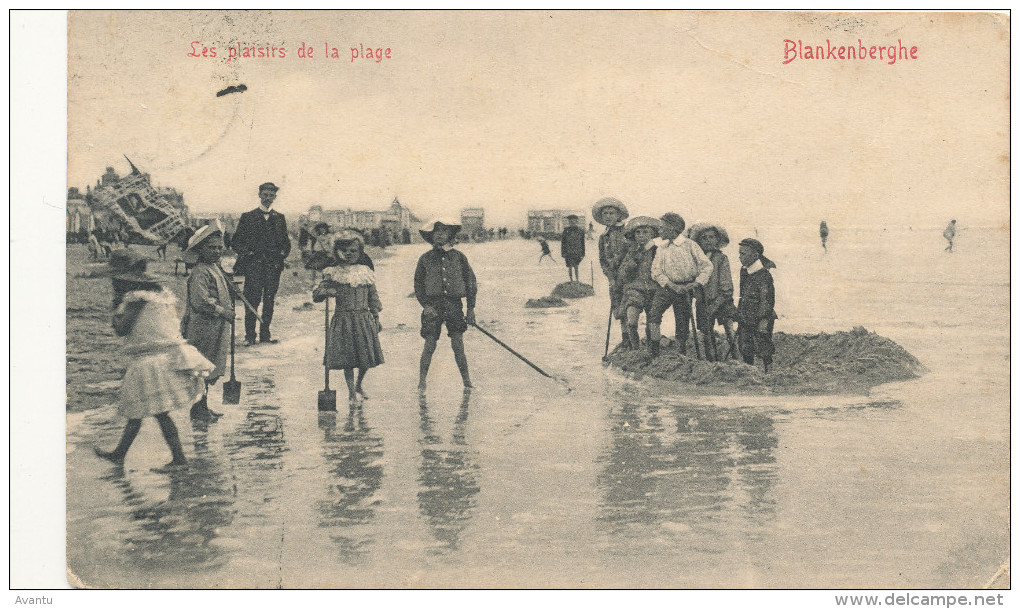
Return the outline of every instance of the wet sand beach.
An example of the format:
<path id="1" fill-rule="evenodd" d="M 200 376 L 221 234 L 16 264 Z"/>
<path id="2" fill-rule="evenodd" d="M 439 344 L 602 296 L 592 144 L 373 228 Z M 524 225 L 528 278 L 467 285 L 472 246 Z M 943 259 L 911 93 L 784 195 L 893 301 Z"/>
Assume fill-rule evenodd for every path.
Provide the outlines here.
<path id="1" fill-rule="evenodd" d="M 420 306 L 411 297 L 414 264 L 426 245 L 398 246 L 376 264 L 386 362 L 366 377 L 368 400 L 349 410 L 342 373 L 331 374 L 339 411 L 320 415 L 315 401 L 322 384 L 322 306 L 296 311 L 311 295 L 290 287 L 278 300 L 274 334 L 281 343 L 238 349 L 237 372 L 243 386 L 240 405 L 221 405 L 221 386 L 212 387 L 210 406 L 226 414 L 217 423 L 192 425 L 184 411 L 174 413 L 191 466 L 171 475 L 151 472 L 169 458 L 155 422 L 146 421 L 122 472 L 93 456 L 91 446 L 111 447 L 123 426 L 112 405 L 122 363 L 109 323 L 107 285 L 82 288 L 73 255 L 68 270 L 67 556 L 76 585 L 101 588 L 444 588 L 448 587 L 691 588 L 968 588 L 984 586 L 1009 556 L 1009 326 L 1008 230 L 959 240 L 955 253 L 942 256 L 939 231 L 867 231 L 833 236 L 824 255 L 812 227 L 762 234 L 777 268 L 778 330 L 791 333 L 835 332 L 862 325 L 904 346 L 929 372 L 918 379 L 881 385 L 862 395 L 763 396 L 728 392 L 707 395 L 680 384 L 631 378 L 602 363 L 608 297 L 604 277 L 596 276 L 594 298 L 569 299 L 565 308 L 525 309 L 526 300 L 547 295 L 567 277 L 564 267 L 535 266 L 530 243 L 515 240 L 460 245 L 479 277 L 478 322 L 545 370 L 566 380 L 570 387 L 544 378 L 475 330 L 464 336 L 476 390 L 464 394 L 446 336 L 440 340 L 424 396 L 417 393 Z M 967 269 L 991 258 L 988 273 L 977 277 Z M 854 267 L 852 283 L 837 273 Z"/>

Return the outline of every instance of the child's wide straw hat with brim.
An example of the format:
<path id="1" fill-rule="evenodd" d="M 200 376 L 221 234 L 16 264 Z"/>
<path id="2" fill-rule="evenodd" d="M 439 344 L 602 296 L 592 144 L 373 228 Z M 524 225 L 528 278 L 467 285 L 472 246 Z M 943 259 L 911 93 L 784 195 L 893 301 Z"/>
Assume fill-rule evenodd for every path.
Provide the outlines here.
<path id="1" fill-rule="evenodd" d="M 659 235 L 661 230 L 662 222 L 654 217 L 644 216 L 639 216 L 632 219 L 627 223 L 624 234 L 629 238 L 633 238 L 634 233 L 637 228 L 644 227 L 650 227 L 654 229 L 655 237 Z"/>
<path id="2" fill-rule="evenodd" d="M 433 243 L 433 234 L 437 226 L 445 226 L 452 229 L 452 234 L 455 235 L 461 230 L 461 224 L 457 221 L 441 218 L 432 220 L 424 225 L 419 230 L 419 232 L 425 241 L 431 244 Z"/>
<path id="3" fill-rule="evenodd" d="M 222 239 L 222 231 L 217 224 L 208 224 L 199 228 L 189 240 L 187 247 L 182 256 L 185 262 L 189 264 L 194 264 L 198 262 L 198 250 L 204 242 L 217 235 Z"/>
<path id="4" fill-rule="evenodd" d="M 718 246 L 720 249 L 727 246 L 730 242 L 727 231 L 719 224 L 711 222 L 700 222 L 692 225 L 689 230 L 688 235 L 691 240 L 697 242 L 704 231 L 711 229 L 715 230 L 719 238 Z"/>
<path id="5" fill-rule="evenodd" d="M 620 216 L 619 221 L 622 221 L 629 217 L 629 212 L 624 204 L 616 198 L 610 197 L 605 197 L 596 202 L 592 208 L 592 218 L 601 224 L 609 226 L 602 220 L 602 213 L 605 209 L 610 207 L 614 208 L 618 211 Z"/>

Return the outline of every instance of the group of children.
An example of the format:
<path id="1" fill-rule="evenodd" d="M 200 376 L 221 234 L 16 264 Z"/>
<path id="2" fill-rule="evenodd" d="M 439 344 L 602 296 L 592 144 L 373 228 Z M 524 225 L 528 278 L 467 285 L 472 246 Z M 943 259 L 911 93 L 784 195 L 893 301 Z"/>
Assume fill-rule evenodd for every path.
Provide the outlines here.
<path id="1" fill-rule="evenodd" d="M 189 406 L 192 420 L 210 422 L 222 416 L 208 408 L 208 390 L 224 373 L 232 338 L 236 288 L 219 264 L 224 250 L 223 232 L 213 224 L 201 227 L 190 239 L 184 256 L 196 264 L 188 280 L 184 317 L 177 317 L 176 298 L 147 272 L 148 260 L 132 249 L 115 250 L 107 268 L 113 287 L 113 324 L 116 334 L 125 338 L 126 350 L 133 357 L 126 371 L 118 398 L 118 413 L 128 419 L 119 443 L 111 452 L 95 448 L 96 455 L 121 466 L 146 416 L 155 416 L 173 459 L 159 471 L 167 471 L 187 465 L 176 426 L 168 412 Z M 328 266 L 322 269 L 322 280 L 312 293 L 316 303 L 332 297 L 337 303 L 329 328 L 324 365 L 344 371 L 351 401 L 368 398 L 362 385 L 368 370 L 385 362 L 379 340 L 381 304 L 375 284 L 372 260 L 364 252 L 365 239 L 357 230 L 343 230 L 336 236 Z M 472 388 L 462 335 L 475 320 L 474 308 L 478 285 L 465 255 L 452 247 L 461 225 L 453 222 L 434 221 L 420 230 L 422 237 L 434 247 L 420 257 L 415 274 L 415 294 L 423 309 L 421 335 L 426 341 L 421 355 L 419 388 L 424 391 L 432 357 L 445 323 L 465 389 Z"/>
<path id="2" fill-rule="evenodd" d="M 677 344 L 684 353 L 696 301 L 696 326 L 702 333 L 706 360 L 719 360 L 715 342 L 714 323 L 721 322 L 732 345 L 732 321 L 738 322 L 736 336 L 744 361 L 752 365 L 757 356 L 769 368 L 773 352 L 774 286 L 769 269 L 776 266 L 764 256 L 763 244 L 753 238 L 740 241 L 740 301 L 733 306 L 733 287 L 728 258 L 720 250 L 730 242 L 724 227 L 709 223 L 695 224 L 684 237 L 685 222 L 678 214 L 668 213 L 659 218 L 641 216 L 629 220 L 627 206 L 612 197 L 596 202 L 591 217 L 607 227 L 599 241 L 600 264 L 609 281 L 613 316 L 620 320 L 624 348 L 640 349 L 638 329 L 641 312 L 646 316 L 646 345 L 653 358 L 660 353 L 660 324 L 666 309 L 674 308 Z M 190 406 L 193 420 L 214 421 L 221 415 L 208 408 L 208 390 L 224 373 L 232 339 L 236 287 L 219 264 L 224 250 L 223 233 L 216 225 L 202 226 L 189 240 L 184 257 L 196 264 L 188 280 L 185 315 L 178 321 L 175 297 L 147 272 L 147 260 L 131 248 L 115 251 L 108 266 L 113 285 L 114 328 L 132 357 L 120 389 L 118 412 L 129 419 L 118 445 L 113 451 L 94 450 L 98 456 L 121 465 L 146 416 L 154 416 L 173 455 L 167 469 L 187 464 L 170 410 Z M 381 303 L 375 284 L 374 266 L 364 250 L 365 239 L 359 232 L 345 228 L 337 234 L 329 253 L 325 249 L 321 280 L 313 292 L 313 300 L 336 299 L 335 313 L 329 323 L 325 366 L 344 371 L 351 402 L 367 398 L 363 383 L 368 370 L 385 362 L 379 340 Z M 472 388 L 462 335 L 474 323 L 478 281 L 465 255 L 454 247 L 460 223 L 438 220 L 425 225 L 419 233 L 433 247 L 419 258 L 414 276 L 415 295 L 422 308 L 420 333 L 425 342 L 420 360 L 419 389 L 423 390 L 444 323 L 465 389 Z M 576 281 L 577 247 L 568 248 Z"/>
<path id="3" fill-rule="evenodd" d="M 592 210 L 593 219 L 607 227 L 599 241 L 600 264 L 610 284 L 611 316 L 620 321 L 623 349 L 641 349 L 638 327 L 642 311 L 646 318 L 645 345 L 652 358 L 660 355 L 662 317 L 667 309 L 673 307 L 676 343 L 681 353 L 686 353 L 691 323 L 701 334 L 705 360 L 719 361 L 738 349 L 745 363 L 753 365 L 757 357 L 769 371 L 775 349 L 771 338 L 776 316 L 774 282 L 769 270 L 776 265 L 764 255 L 764 246 L 757 239 L 747 238 L 739 243 L 740 277 L 738 306 L 733 305 L 734 288 L 728 258 L 720 249 L 729 244 L 729 236 L 722 226 L 711 223 L 694 224 L 684 237 L 686 223 L 680 215 L 668 212 L 660 218 L 640 216 L 624 222 L 630 216 L 626 206 L 616 198 L 608 197 L 597 201 Z M 720 354 L 715 338 L 715 323 L 724 326 L 729 350 Z M 738 323 L 735 335 L 731 325 Z"/>

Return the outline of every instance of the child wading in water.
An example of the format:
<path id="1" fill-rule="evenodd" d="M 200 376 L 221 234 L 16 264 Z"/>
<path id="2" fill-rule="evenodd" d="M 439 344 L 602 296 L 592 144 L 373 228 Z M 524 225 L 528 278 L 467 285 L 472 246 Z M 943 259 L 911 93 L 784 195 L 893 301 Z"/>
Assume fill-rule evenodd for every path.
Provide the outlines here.
<path id="1" fill-rule="evenodd" d="M 322 281 L 313 292 L 313 300 L 319 303 L 330 297 L 336 297 L 336 310 L 330 325 L 328 345 L 324 363 L 330 369 L 343 369 L 349 392 L 349 399 L 353 404 L 358 398 L 369 399 L 362 386 L 368 369 L 385 363 L 379 339 L 380 324 L 379 315 L 382 307 L 375 284 L 373 269 L 359 263 L 364 247 L 364 238 L 354 230 L 341 230 L 337 237 L 335 248 L 337 266 L 325 268 L 322 272 Z M 355 368 L 358 372 L 355 379 Z"/>
<path id="2" fill-rule="evenodd" d="M 415 296 L 423 308 L 421 319 L 421 336 L 426 340 L 420 362 L 419 390 L 425 391 L 428 371 L 444 322 L 447 328 L 455 358 L 465 388 L 471 388 L 467 358 L 464 350 L 463 335 L 469 324 L 475 324 L 474 308 L 477 294 L 477 284 L 475 276 L 465 255 L 453 247 L 453 239 L 462 226 L 456 223 L 436 220 L 427 224 L 418 232 L 434 247 L 419 258 L 414 278 Z M 463 299 L 468 301 L 466 316 L 463 310 Z"/>
<path id="3" fill-rule="evenodd" d="M 133 250 L 126 249 L 113 252 L 109 268 L 113 282 L 114 328 L 118 336 L 125 337 L 125 350 L 132 358 L 122 381 L 118 398 L 118 413 L 128 419 L 119 444 L 113 451 L 108 452 L 95 448 L 96 455 L 122 466 L 129 448 L 140 430 L 143 417 L 155 416 L 173 459 L 159 471 L 183 466 L 187 463 L 176 426 L 169 414 L 171 410 L 192 405 L 203 392 L 203 377 L 215 367 L 180 335 L 180 322 L 175 310 L 176 298 L 162 288 L 156 279 L 146 273 L 147 260 Z"/>
<path id="4" fill-rule="evenodd" d="M 637 350 L 641 347 L 638 328 L 641 313 L 646 312 L 646 336 L 649 353 L 654 357 L 659 354 L 659 336 L 652 336 L 647 325 L 647 315 L 659 286 L 651 277 L 651 268 L 656 252 L 656 244 L 654 240 L 659 235 L 661 224 L 660 220 L 650 217 L 640 216 L 632 219 L 627 225 L 625 235 L 634 242 L 623 258 L 618 270 L 617 280 L 622 286 L 622 295 L 621 308 L 625 309 L 622 316 L 626 321 L 626 328 L 630 349 Z"/>
<path id="5" fill-rule="evenodd" d="M 777 266 L 763 255 L 764 248 L 760 241 L 748 237 L 739 243 L 739 258 L 742 265 L 740 273 L 740 297 L 738 307 L 739 318 L 738 335 L 741 353 L 746 364 L 753 365 L 756 355 L 763 363 L 765 372 L 769 371 L 775 349 L 772 339 L 774 322 L 777 317 L 774 310 L 775 300 L 774 282 L 769 269 Z"/>
<path id="6" fill-rule="evenodd" d="M 199 228 L 190 239 L 184 255 L 185 260 L 197 262 L 188 280 L 187 287 L 187 307 L 182 329 L 183 336 L 216 366 L 207 378 L 205 394 L 191 407 L 190 416 L 192 420 L 211 421 L 218 419 L 222 414 L 208 408 L 208 387 L 225 374 L 226 360 L 230 350 L 231 328 L 235 316 L 233 298 L 228 284 L 230 280 L 218 265 L 224 249 L 222 232 L 214 225 L 206 225 Z"/>
<path id="7" fill-rule="evenodd" d="M 721 361 L 715 343 L 714 325 L 717 321 L 723 326 L 730 346 L 725 356 L 736 356 L 735 337 L 733 325 L 738 315 L 733 303 L 734 286 L 728 257 L 720 250 L 731 242 L 723 226 L 711 223 L 697 223 L 689 228 L 689 237 L 698 244 L 712 263 L 713 267 L 712 273 L 703 289 L 704 297 L 698 308 L 704 307 L 704 311 L 699 311 L 706 353 L 706 359 L 710 361 Z"/>

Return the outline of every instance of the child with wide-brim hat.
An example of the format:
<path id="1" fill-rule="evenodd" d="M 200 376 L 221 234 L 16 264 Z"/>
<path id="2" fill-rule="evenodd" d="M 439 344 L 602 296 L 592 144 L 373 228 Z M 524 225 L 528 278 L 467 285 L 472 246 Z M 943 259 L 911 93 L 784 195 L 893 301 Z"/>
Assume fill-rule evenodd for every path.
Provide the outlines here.
<path id="1" fill-rule="evenodd" d="M 606 197 L 597 201 L 592 208 L 592 218 L 607 227 L 599 239 L 599 255 L 600 265 L 609 284 L 612 315 L 621 321 L 622 345 L 629 347 L 630 340 L 623 321 L 625 313 L 621 309 L 620 305 L 622 298 L 622 284 L 619 284 L 617 276 L 621 262 L 633 243 L 625 236 L 625 226 L 624 221 L 629 215 L 627 208 L 622 202 L 613 197 Z"/>
<path id="2" fill-rule="evenodd" d="M 419 231 L 422 236 L 433 247 L 419 258 L 414 277 L 415 295 L 423 309 L 421 320 L 421 335 L 425 342 L 420 362 L 419 390 L 424 391 L 426 387 L 426 379 L 442 328 L 445 323 L 458 368 L 465 388 L 472 388 L 462 335 L 475 321 L 474 309 L 477 295 L 477 281 L 466 256 L 453 247 L 455 238 L 461 227 L 458 222 L 440 219 L 425 224 Z M 463 309 L 465 299 L 467 307 L 466 314 Z"/>
<path id="3" fill-rule="evenodd" d="M 234 298 L 229 284 L 231 280 L 218 264 L 224 250 L 223 235 L 217 223 L 201 226 L 189 240 L 185 255 L 196 261 L 187 283 L 186 310 L 182 331 L 184 337 L 215 365 L 215 369 L 206 378 L 206 386 L 213 384 L 225 373 L 227 356 L 230 349 L 232 326 L 234 319 Z M 222 415 L 208 408 L 208 391 L 191 408 L 191 418 L 197 420 L 214 420 Z"/>
<path id="4" fill-rule="evenodd" d="M 129 448 L 139 432 L 144 416 L 156 417 L 164 439 L 172 452 L 172 461 L 159 471 L 185 466 L 187 462 L 175 423 L 169 415 L 169 411 L 191 405 L 203 393 L 204 379 L 215 367 L 194 347 L 186 343 L 180 333 L 180 322 L 176 312 L 176 298 L 162 287 L 158 279 L 147 272 L 148 259 L 129 248 L 114 252 L 107 270 L 114 287 L 114 309 L 113 326 L 118 336 L 124 337 L 126 351 L 131 359 L 119 388 L 117 413 L 128 419 L 117 447 L 112 452 L 94 448 L 97 456 L 122 466 Z"/>
<path id="5" fill-rule="evenodd" d="M 645 216 L 638 216 L 628 222 L 625 229 L 625 234 L 633 243 L 621 262 L 618 273 L 618 283 L 622 286 L 621 309 L 622 317 L 625 321 L 629 348 L 637 350 L 640 346 L 640 340 L 637 329 L 642 311 L 647 315 L 659 285 L 651 278 L 651 266 L 656 253 L 656 239 L 659 235 L 662 223 L 656 218 Z M 650 351 L 654 356 L 656 352 L 646 325 L 647 343 Z"/>
<path id="6" fill-rule="evenodd" d="M 716 322 L 723 325 L 730 346 L 729 353 L 736 357 L 735 337 L 733 325 L 737 318 L 737 311 L 733 303 L 734 289 L 729 259 L 720 249 L 730 244 L 728 233 L 721 224 L 710 222 L 700 222 L 692 225 L 688 231 L 689 238 L 698 244 L 713 264 L 712 274 L 704 287 L 704 301 L 699 305 L 705 308 L 704 315 L 707 319 L 703 337 L 706 348 L 706 354 L 712 359 L 719 359 L 715 342 L 714 327 Z"/>

